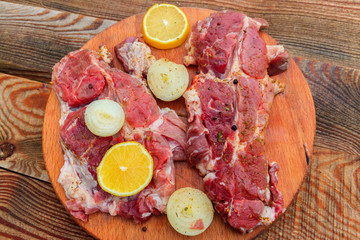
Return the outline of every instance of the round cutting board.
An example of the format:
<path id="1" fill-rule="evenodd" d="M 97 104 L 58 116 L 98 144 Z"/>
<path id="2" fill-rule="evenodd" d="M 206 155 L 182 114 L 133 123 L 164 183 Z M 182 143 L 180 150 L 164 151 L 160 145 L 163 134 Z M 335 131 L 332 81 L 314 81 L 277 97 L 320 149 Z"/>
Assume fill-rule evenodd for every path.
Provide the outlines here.
<path id="1" fill-rule="evenodd" d="M 287 208 L 296 194 L 306 174 L 307 165 L 306 148 L 308 159 L 312 154 L 316 123 L 314 105 L 310 90 L 304 77 L 292 59 L 288 71 L 274 77 L 286 84 L 285 91 L 275 97 L 266 134 L 266 155 L 269 161 L 275 161 L 279 163 L 280 169 L 278 173 L 279 187 L 284 197 L 284 207 Z M 130 220 L 125 220 L 119 217 L 112 217 L 108 214 L 98 212 L 89 216 L 89 221 L 85 222 L 75 219 L 77 223 L 94 236 L 101 239 L 186 239 L 186 237 L 179 234 L 170 226 L 165 215 L 151 217 L 146 223 L 136 224 Z M 67 200 L 62 187 L 57 181 L 62 166 L 64 162 L 63 155 L 59 141 L 60 104 L 53 90 L 48 100 L 44 118 L 43 141 L 43 152 L 47 170 L 54 189 L 63 204 Z M 113 47 L 126 38 L 132 36 L 141 36 L 141 25 L 144 14 L 140 14 L 126 19 L 115 24 L 97 35 L 82 47 L 98 50 L 101 45 L 106 45 L 115 57 Z M 259 228 L 249 234 L 241 235 L 224 222 L 216 213 L 212 224 L 204 233 L 196 237 L 196 239 L 251 239 L 266 228 Z M 175 162 L 176 178 L 176 188 L 191 186 L 203 190 L 203 181 L 194 168 L 190 168 L 186 162 Z M 181 64 L 185 51 L 184 44 L 177 48 L 168 50 L 151 49 L 157 59 L 164 57 Z M 213 12 L 211 9 L 183 8 L 191 27 L 198 20 L 203 19 Z M 169 106 L 180 115 L 186 115 L 184 100 L 180 99 L 171 103 L 158 102 L 161 107 Z M 275 40 L 264 33 L 260 34 L 268 44 L 276 44 Z M 189 68 L 190 76 L 194 75 L 196 71 L 195 67 Z M 115 59 L 115 67 L 121 68 L 120 63 Z"/>

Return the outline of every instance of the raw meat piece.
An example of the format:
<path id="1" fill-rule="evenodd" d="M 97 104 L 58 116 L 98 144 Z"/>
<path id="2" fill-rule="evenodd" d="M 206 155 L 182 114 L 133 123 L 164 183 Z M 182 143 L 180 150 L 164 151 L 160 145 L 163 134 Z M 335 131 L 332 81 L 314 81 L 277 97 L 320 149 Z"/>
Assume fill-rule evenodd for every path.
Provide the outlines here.
<path id="1" fill-rule="evenodd" d="M 64 143 L 81 161 L 85 162 L 88 167 L 88 171 L 91 173 L 95 180 L 97 179 L 96 168 L 99 164 L 101 160 L 101 158 L 111 146 L 112 137 L 97 137 L 86 127 L 85 122 L 84 115 L 86 107 L 83 107 L 77 111 L 69 113 L 63 124 L 60 129 L 60 136 Z"/>
<path id="2" fill-rule="evenodd" d="M 111 76 L 112 81 L 107 82 L 109 87 L 114 96 L 123 108 L 123 109 L 126 114 L 125 119 L 131 126 L 135 128 L 140 127 L 146 127 L 150 125 L 159 118 L 160 114 L 160 110 L 155 100 L 147 88 L 145 88 L 141 81 L 132 77 L 118 69 L 113 68 L 108 70 L 110 76 Z"/>
<path id="3" fill-rule="evenodd" d="M 252 19 L 240 13 L 224 11 L 212 15 L 194 26 L 187 46 L 188 54 L 183 60 L 188 64 L 198 64 L 201 73 L 194 77 L 191 87 L 184 94 L 187 110 L 189 114 L 186 147 L 189 163 L 197 168 L 204 177 L 205 191 L 214 204 L 216 210 L 232 227 L 241 232 L 250 232 L 256 227 L 270 224 L 283 210 L 283 196 L 277 188 L 277 179 L 278 163 L 269 163 L 265 156 L 264 134 L 274 96 L 284 90 L 284 85 L 270 78 L 267 71 L 270 65 L 274 72 L 279 72 L 286 69 L 289 57 L 281 45 L 267 46 L 259 34 L 259 29 L 267 25 L 266 21 L 261 19 Z"/>
<path id="4" fill-rule="evenodd" d="M 146 77 L 147 75 L 148 69 L 152 63 L 156 62 L 155 56 L 151 55 L 151 51 L 149 47 L 143 43 L 139 42 L 137 37 L 130 37 L 115 46 L 115 52 L 117 57 L 123 65 L 125 72 L 138 77 Z"/>
<path id="5" fill-rule="evenodd" d="M 271 45 L 273 46 L 268 45 L 267 48 L 267 54 L 269 63 L 268 74 L 271 76 L 276 75 L 284 71 L 288 68 L 289 64 L 290 55 L 286 52 L 283 46 L 279 45 Z"/>
<path id="6" fill-rule="evenodd" d="M 103 46 L 101 46 L 99 50 L 99 54 L 104 62 L 110 65 L 111 66 L 113 66 L 113 60 L 114 60 L 112 55 L 108 49 L 104 44 Z"/>
<path id="7" fill-rule="evenodd" d="M 157 132 L 166 138 L 173 150 L 173 161 L 182 161 L 186 159 L 185 149 L 186 147 L 186 133 L 185 133 L 187 126 L 186 122 L 182 121 L 175 112 L 168 109 L 163 109 L 162 114 L 164 121 L 157 130 Z M 179 127 L 181 130 L 183 131 L 179 131 Z"/>
<path id="8" fill-rule="evenodd" d="M 83 50 L 86 52 L 82 52 L 77 51 L 70 53 L 54 66 L 52 77 L 53 87 L 57 94 L 63 101 L 67 102 L 70 107 L 78 107 L 88 103 L 95 99 L 103 90 L 105 85 L 104 72 L 102 65 L 100 56 L 91 52 L 90 50 Z M 82 57 L 81 61 L 78 60 Z"/>
<path id="9" fill-rule="evenodd" d="M 213 13 L 210 17 L 198 22 L 194 25 L 188 42 L 186 46 L 188 53 L 183 62 L 187 65 L 195 64 L 199 66 L 200 71 L 204 73 L 209 73 L 221 79 L 228 77 L 231 72 L 235 72 L 231 68 L 234 66 L 233 60 L 238 61 L 242 67 L 242 71 L 255 77 L 261 78 L 265 76 L 265 73 L 269 63 L 266 59 L 266 55 L 267 51 L 266 46 L 258 34 L 259 29 L 269 26 L 265 19 L 254 18 L 250 18 L 239 12 L 227 11 Z M 271 75 L 286 70 L 289 56 L 282 46 L 276 45 L 271 48 L 279 50 L 277 53 L 273 51 L 270 57 L 274 58 L 270 62 Z M 241 51 L 241 47 L 248 50 L 246 51 Z M 250 70 L 255 72 L 249 74 Z M 277 71 L 272 70 L 273 66 Z"/>
<path id="10" fill-rule="evenodd" d="M 137 222 L 145 221 L 153 214 L 160 214 L 165 212 L 168 198 L 174 190 L 174 170 L 173 159 L 183 160 L 184 155 L 186 125 L 181 121 L 174 111 L 167 108 L 160 109 L 149 91 L 138 77 L 133 77 L 117 69 L 111 68 L 103 62 L 98 54 L 88 49 L 83 49 L 71 53 L 54 66 L 53 78 L 55 90 L 59 97 L 61 105 L 60 134 L 65 161 L 58 180 L 62 185 L 68 199 L 66 205 L 73 216 L 86 221 L 89 214 L 99 211 L 128 218 L 132 218 Z M 107 149 L 113 145 L 123 141 L 136 141 L 142 143 L 153 157 L 154 163 L 154 171 L 151 183 L 138 194 L 127 197 L 118 197 L 104 192 L 97 183 L 96 169 Z M 91 133 L 85 126 L 84 115 L 87 101 L 104 98 L 116 101 L 123 107 L 125 114 L 125 123 L 120 132 L 111 137 L 98 137 Z M 71 100 L 70 96 L 75 95 L 78 89 L 82 89 L 93 80 L 91 76 L 100 76 L 104 81 L 102 88 L 96 93 L 84 91 L 83 98 L 76 98 L 76 109 L 63 100 Z M 86 75 L 88 69 L 94 69 L 93 75 Z M 85 74 L 88 81 L 80 81 Z M 70 66 L 82 66 L 73 68 Z M 76 89 L 72 86 L 76 83 Z"/>

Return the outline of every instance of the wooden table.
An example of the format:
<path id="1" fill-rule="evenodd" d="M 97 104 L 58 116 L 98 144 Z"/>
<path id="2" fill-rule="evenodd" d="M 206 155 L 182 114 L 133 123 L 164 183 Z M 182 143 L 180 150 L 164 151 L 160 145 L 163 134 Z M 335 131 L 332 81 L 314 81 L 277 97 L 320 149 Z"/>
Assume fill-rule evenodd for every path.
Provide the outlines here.
<path id="1" fill-rule="evenodd" d="M 289 51 L 304 74 L 312 91 L 316 110 L 317 126 L 314 153 L 309 165 L 308 173 L 297 197 L 287 211 L 270 229 L 258 236 L 258 239 L 360 239 L 360 70 L 360 46 L 359 42 L 360 30 L 360 1 L 275 0 L 271 1 L 252 0 L 186 1 L 167 1 L 180 6 L 209 8 L 216 10 L 230 9 L 242 11 L 250 16 L 262 17 L 269 21 L 270 26 L 266 31 Z M 145 11 L 156 2 L 151 1 L 131 0 L 120 1 L 112 0 L 75 1 L 71 0 L 50 0 L 44 1 L 22 0 L 0 1 L 0 239 L 93 239 L 83 230 L 77 226 L 60 202 L 54 192 L 45 169 L 41 146 L 44 109 L 51 89 L 51 67 L 69 52 L 79 48 L 95 35 L 118 21 L 135 14 Z"/>

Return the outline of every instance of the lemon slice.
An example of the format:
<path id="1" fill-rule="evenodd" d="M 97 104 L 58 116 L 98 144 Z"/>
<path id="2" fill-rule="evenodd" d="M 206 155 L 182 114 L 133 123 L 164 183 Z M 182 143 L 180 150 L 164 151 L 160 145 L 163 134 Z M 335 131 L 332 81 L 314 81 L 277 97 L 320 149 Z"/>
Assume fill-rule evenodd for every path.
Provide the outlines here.
<path id="1" fill-rule="evenodd" d="M 97 169 L 98 181 L 101 188 L 108 193 L 118 196 L 128 196 L 136 194 L 146 187 L 150 183 L 153 172 L 153 161 L 151 156 L 145 148 L 144 146 L 136 142 L 124 142 L 115 145 L 107 151 Z"/>
<path id="2" fill-rule="evenodd" d="M 155 4 L 147 11 L 145 15 L 143 20 L 142 31 L 145 42 L 152 46 L 156 48 L 163 49 L 175 48 L 183 43 L 186 39 L 190 31 L 188 20 L 182 10 L 180 10 L 177 6 L 170 4 Z"/>

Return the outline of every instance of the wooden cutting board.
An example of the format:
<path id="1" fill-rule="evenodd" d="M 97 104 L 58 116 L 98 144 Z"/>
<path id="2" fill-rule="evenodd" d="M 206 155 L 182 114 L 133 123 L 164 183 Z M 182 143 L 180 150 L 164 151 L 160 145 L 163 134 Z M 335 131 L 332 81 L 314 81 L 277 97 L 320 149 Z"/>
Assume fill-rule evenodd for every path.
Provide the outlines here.
<path id="1" fill-rule="evenodd" d="M 309 160 L 312 154 L 316 123 L 314 105 L 310 90 L 305 79 L 296 64 L 291 59 L 289 70 L 273 78 L 286 83 L 285 92 L 275 97 L 268 127 L 266 131 L 266 153 L 268 160 L 279 162 L 280 168 L 278 173 L 279 187 L 284 196 L 285 208 L 287 208 L 296 194 L 306 174 L 307 165 L 306 148 Z M 187 237 L 180 235 L 170 226 L 165 215 L 159 216 L 154 216 L 148 221 L 142 224 L 136 224 L 130 220 L 125 220 L 119 217 L 112 217 L 108 214 L 98 213 L 90 215 L 88 222 L 83 222 L 77 219 L 74 220 L 95 237 L 102 239 L 186 239 Z M 53 90 L 47 104 L 44 120 L 43 137 L 43 148 L 45 164 L 51 181 L 58 196 L 63 204 L 67 200 L 62 187 L 57 181 L 62 166 L 64 162 L 63 155 L 59 141 L 60 104 Z M 95 36 L 82 47 L 98 50 L 100 45 L 106 45 L 115 57 L 113 47 L 126 38 L 132 36 L 141 36 L 141 25 L 144 13 L 121 21 Z M 266 228 L 260 228 L 249 234 L 241 235 L 223 222 L 216 213 L 212 224 L 204 233 L 196 237 L 196 239 L 251 239 Z M 186 162 L 176 162 L 176 188 L 191 186 L 203 190 L 203 182 L 197 171 L 189 167 Z M 178 48 L 167 50 L 151 49 L 157 59 L 164 57 L 181 64 L 185 51 L 184 44 Z M 183 8 L 191 27 L 198 20 L 203 19 L 213 12 L 211 9 Z M 182 115 L 186 115 L 184 100 L 180 100 L 170 103 L 158 102 L 161 107 L 167 106 L 172 108 Z M 264 33 L 260 34 L 268 44 L 276 44 L 275 40 Z M 195 73 L 196 68 L 192 66 L 189 70 L 192 77 Z M 115 67 L 121 67 L 120 63 L 115 59 Z"/>

